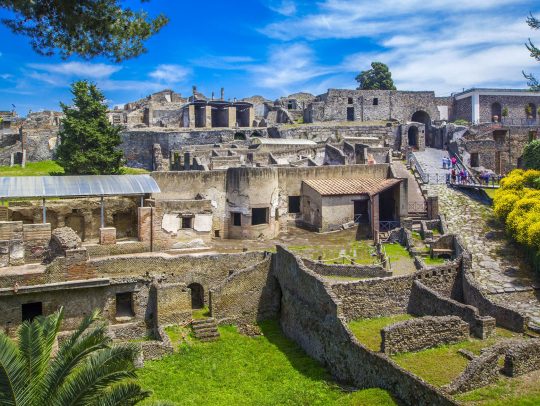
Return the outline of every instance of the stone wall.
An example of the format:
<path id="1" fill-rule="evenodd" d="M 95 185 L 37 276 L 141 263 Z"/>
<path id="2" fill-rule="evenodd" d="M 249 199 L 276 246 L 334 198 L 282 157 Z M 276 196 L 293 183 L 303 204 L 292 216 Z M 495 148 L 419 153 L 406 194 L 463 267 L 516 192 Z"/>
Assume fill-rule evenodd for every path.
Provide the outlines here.
<path id="1" fill-rule="evenodd" d="M 381 265 L 347 265 L 327 264 L 306 259 L 301 259 L 306 267 L 320 275 L 325 276 L 335 276 L 356 277 L 363 278 L 386 277 L 392 276 L 392 272 L 383 268 Z"/>
<path id="2" fill-rule="evenodd" d="M 389 355 L 405 352 L 418 351 L 442 345 L 457 343 L 468 339 L 469 335 L 469 328 L 468 324 L 456 316 L 443 316 L 439 317 L 427 316 L 395 323 L 381 330 L 382 343 L 381 344 L 381 351 Z"/>
<path id="3" fill-rule="evenodd" d="M 488 338 L 495 331 L 495 319 L 489 316 L 485 317 L 480 316 L 478 309 L 472 306 L 461 303 L 448 297 L 442 295 L 432 289 L 427 287 L 417 280 L 413 284 L 408 309 L 408 313 L 417 315 L 446 316 L 450 315 L 459 317 L 469 324 L 470 334 L 482 339 Z"/>
<path id="4" fill-rule="evenodd" d="M 530 339 L 532 340 L 527 340 L 512 346 L 506 354 L 505 358 L 504 371 L 505 374 L 512 377 L 517 376 L 540 369 L 540 339 Z"/>
<path id="5" fill-rule="evenodd" d="M 273 271 L 282 292 L 281 301 L 280 323 L 285 335 L 297 343 L 309 355 L 323 364 L 337 380 L 361 388 L 379 387 L 388 390 L 405 404 L 432 405 L 456 405 L 447 395 L 401 368 L 388 357 L 373 352 L 362 346 L 347 327 L 340 301 L 320 276 L 308 270 L 293 254 L 278 246 Z"/>
<path id="6" fill-rule="evenodd" d="M 270 256 L 263 261 L 247 268 L 234 272 L 220 285 L 210 291 L 210 313 L 220 323 L 233 323 L 237 325 L 252 325 L 259 321 L 276 317 L 279 312 L 279 290 L 275 279 L 271 274 L 272 261 Z"/>

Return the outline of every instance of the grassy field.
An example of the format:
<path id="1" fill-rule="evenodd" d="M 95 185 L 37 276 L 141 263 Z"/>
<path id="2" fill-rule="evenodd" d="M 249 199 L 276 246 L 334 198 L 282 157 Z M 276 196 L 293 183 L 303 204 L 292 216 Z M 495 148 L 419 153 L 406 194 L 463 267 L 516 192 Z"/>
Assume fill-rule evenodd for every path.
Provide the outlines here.
<path id="1" fill-rule="evenodd" d="M 533 372 L 516 378 L 501 377 L 496 383 L 467 393 L 456 396 L 457 400 L 469 405 L 488 406 L 532 406 L 540 404 L 540 371 Z"/>
<path id="2" fill-rule="evenodd" d="M 392 271 L 394 272 L 394 275 L 398 275 L 407 274 L 416 271 L 413 258 L 410 254 L 405 247 L 398 243 L 389 243 L 385 244 L 382 244 L 390 261 Z"/>
<path id="3" fill-rule="evenodd" d="M 351 240 L 341 242 L 339 241 L 332 241 L 329 237 L 329 241 L 327 245 L 320 245 L 316 244 L 310 245 L 289 245 L 288 248 L 292 251 L 306 258 L 316 260 L 320 257 L 329 264 L 335 263 L 342 264 L 350 264 L 350 259 L 353 259 L 356 264 L 372 264 L 377 262 L 377 257 L 373 255 L 375 253 L 375 249 L 371 241 L 363 240 L 359 241 Z"/>
<path id="4" fill-rule="evenodd" d="M 434 258 L 427 256 L 429 257 L 424 257 L 422 258 L 425 264 L 429 266 L 436 265 L 441 265 L 445 263 L 446 262 L 443 258 L 435 257 Z"/>
<path id="5" fill-rule="evenodd" d="M 160 360 L 147 362 L 138 373 L 142 385 L 154 392 L 152 397 L 143 404 L 149 405 L 156 401 L 165 401 L 180 405 L 360 405 L 392 405 L 396 404 L 388 393 L 378 388 L 347 393 L 331 381 L 330 376 L 318 363 L 310 358 L 294 343 L 284 337 L 276 321 L 268 321 L 260 324 L 263 336 L 253 338 L 241 335 L 231 326 L 220 327 L 221 339 L 215 342 L 204 343 L 194 340 L 179 345 L 177 352 Z M 167 329 L 173 342 L 178 343 L 182 336 L 181 328 Z"/>
<path id="6" fill-rule="evenodd" d="M 28 162 L 23 169 L 19 164 L 12 167 L 6 166 L 0 166 L 0 176 L 45 176 L 59 174 L 64 174 L 64 169 L 55 162 L 51 160 L 36 162 Z M 149 172 L 145 170 L 136 168 L 123 167 L 123 174 L 142 174 Z"/>
<path id="7" fill-rule="evenodd" d="M 380 330 L 387 326 L 395 323 L 413 318 L 413 316 L 406 314 L 399 314 L 397 315 L 352 321 L 348 325 L 350 329 L 360 342 L 373 351 L 380 351 L 381 347 L 381 337 Z"/>
<path id="8" fill-rule="evenodd" d="M 503 329 L 497 328 L 495 334 L 491 337 L 485 340 L 481 340 L 473 338 L 462 342 L 450 345 L 445 345 L 417 352 L 413 352 L 398 354 L 392 357 L 399 365 L 420 377 L 433 385 L 440 386 L 450 383 L 455 378 L 463 371 L 468 363 L 467 359 L 457 352 L 458 350 L 465 349 L 479 355 L 481 349 L 490 346 L 503 339 L 513 337 L 518 337 L 518 335 Z"/>

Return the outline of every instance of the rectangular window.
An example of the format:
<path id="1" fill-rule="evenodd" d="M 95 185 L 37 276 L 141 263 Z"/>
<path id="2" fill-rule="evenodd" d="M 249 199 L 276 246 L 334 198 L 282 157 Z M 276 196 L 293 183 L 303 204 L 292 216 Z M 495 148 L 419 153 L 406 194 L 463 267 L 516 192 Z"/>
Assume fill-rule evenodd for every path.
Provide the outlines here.
<path id="1" fill-rule="evenodd" d="M 182 229 L 188 229 L 192 228 L 192 223 L 193 217 L 182 217 Z"/>
<path id="2" fill-rule="evenodd" d="M 267 224 L 269 220 L 268 217 L 268 208 L 252 208 L 252 225 Z"/>
<path id="3" fill-rule="evenodd" d="M 288 212 L 291 213 L 300 213 L 300 196 L 289 196 L 288 201 Z"/>
<path id="4" fill-rule="evenodd" d="M 237 212 L 233 212 L 232 215 L 232 225 L 235 226 L 241 226 L 241 213 Z"/>
<path id="5" fill-rule="evenodd" d="M 348 99 L 348 104 L 353 104 L 353 99 L 354 98 L 350 97 Z"/>
<path id="6" fill-rule="evenodd" d="M 379 104 L 378 98 L 374 98 L 373 101 L 373 105 L 375 106 Z"/>
<path id="7" fill-rule="evenodd" d="M 116 317 L 134 317 L 133 304 L 133 292 L 124 292 L 122 293 L 116 293 Z"/>
<path id="8" fill-rule="evenodd" d="M 31 322 L 32 321 L 37 317 L 42 315 L 42 302 L 34 302 L 30 303 L 22 304 L 21 308 L 22 314 L 22 321 L 27 321 Z"/>

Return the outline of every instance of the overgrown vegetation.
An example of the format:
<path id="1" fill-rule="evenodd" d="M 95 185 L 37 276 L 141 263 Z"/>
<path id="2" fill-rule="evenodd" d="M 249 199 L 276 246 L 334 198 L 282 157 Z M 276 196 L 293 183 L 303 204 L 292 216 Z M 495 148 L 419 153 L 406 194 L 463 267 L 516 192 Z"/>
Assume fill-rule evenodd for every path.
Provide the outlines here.
<path id="1" fill-rule="evenodd" d="M 540 170 L 514 170 L 506 177 L 502 179 L 500 189 L 495 193 L 494 202 L 494 212 L 505 224 L 505 229 L 512 238 L 529 249 L 537 269 L 540 263 L 540 257 L 538 253 L 540 248 Z"/>
<path id="2" fill-rule="evenodd" d="M 359 84 L 358 89 L 365 90 L 396 90 L 390 70 L 386 64 L 379 62 L 371 62 L 371 69 L 361 72 L 355 79 Z"/>
<path id="3" fill-rule="evenodd" d="M 530 54 L 530 56 L 540 62 L 540 49 L 536 47 L 534 43 L 533 43 L 530 38 L 526 46 Z M 523 74 L 527 80 L 527 84 L 531 87 L 532 90 L 540 90 L 540 84 L 537 79 L 533 74 L 528 74 L 523 71 Z M 540 29 L 540 20 L 539 20 L 531 14 L 527 19 L 527 23 L 531 29 L 536 30 Z"/>
<path id="4" fill-rule="evenodd" d="M 380 331 L 385 327 L 394 323 L 411 319 L 413 316 L 409 314 L 399 314 L 396 315 L 351 321 L 348 325 L 350 329 L 360 342 L 373 351 L 381 351 L 381 335 Z"/>
<path id="5" fill-rule="evenodd" d="M 523 155 L 523 164 L 526 169 L 531 169 L 540 170 L 540 140 L 533 140 L 527 144 L 524 150 Z"/>
<path id="6" fill-rule="evenodd" d="M 144 404 L 151 405 L 153 401 L 171 402 L 178 405 L 363 405 L 392 405 L 396 404 L 388 393 L 379 389 L 372 389 L 349 393 L 343 391 L 337 384 L 333 383 L 328 373 L 315 361 L 309 357 L 293 342 L 284 337 L 277 321 L 267 321 L 259 324 L 264 335 L 255 338 L 240 335 L 233 326 L 220 327 L 221 340 L 214 342 L 204 343 L 196 340 L 180 345 L 177 352 L 160 360 L 145 362 L 145 367 L 138 371 L 139 378 L 144 387 L 153 391 L 153 395 Z M 182 333 L 178 330 L 175 334 L 180 337 Z"/>
<path id="7" fill-rule="evenodd" d="M 351 241 L 350 240 L 341 244 L 337 240 L 335 243 L 324 245 L 289 245 L 287 248 L 303 257 L 315 260 L 321 259 L 327 263 L 331 264 L 335 263 L 340 264 L 350 264 L 352 259 L 357 264 L 372 264 L 378 261 L 375 253 L 375 249 L 371 241 L 364 240 L 358 241 L 355 240 Z"/>

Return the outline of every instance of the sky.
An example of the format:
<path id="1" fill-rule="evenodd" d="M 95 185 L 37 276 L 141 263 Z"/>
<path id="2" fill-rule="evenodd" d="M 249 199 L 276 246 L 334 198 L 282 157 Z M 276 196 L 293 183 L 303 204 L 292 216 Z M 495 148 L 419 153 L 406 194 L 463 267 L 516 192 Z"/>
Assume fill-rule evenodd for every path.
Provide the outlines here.
<path id="1" fill-rule="evenodd" d="M 527 87 L 521 71 L 540 73 L 540 63 L 531 58 L 524 44 L 530 38 L 540 46 L 540 31 L 533 31 L 525 24 L 529 12 L 540 16 L 540 3 L 536 0 L 326 0 L 315 1 L 293 0 L 222 0 L 190 1 L 156 0 L 143 3 L 133 0 L 122 2 L 134 9 L 144 9 L 151 15 L 166 14 L 171 22 L 146 43 L 147 53 L 119 64 L 103 58 L 88 59 L 39 56 L 33 51 L 27 38 L 13 34 L 0 24 L 0 110 L 11 110 L 13 104 L 20 116 L 45 109 L 60 110 L 59 102 L 71 103 L 70 83 L 79 79 L 90 79 L 101 88 L 111 106 L 139 99 L 159 90 L 170 88 L 185 96 L 190 96 L 192 85 L 208 96 L 224 87 L 226 98 L 240 98 L 258 95 L 273 99 L 300 91 L 321 94 L 329 88 L 356 88 L 355 76 L 373 61 L 380 61 L 389 65 L 398 90 L 432 90 L 443 97 L 470 87 Z M 0 9 L 0 18 L 9 15 Z"/>

